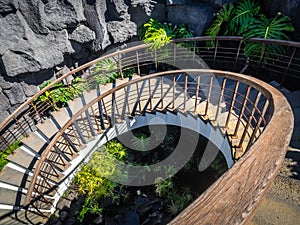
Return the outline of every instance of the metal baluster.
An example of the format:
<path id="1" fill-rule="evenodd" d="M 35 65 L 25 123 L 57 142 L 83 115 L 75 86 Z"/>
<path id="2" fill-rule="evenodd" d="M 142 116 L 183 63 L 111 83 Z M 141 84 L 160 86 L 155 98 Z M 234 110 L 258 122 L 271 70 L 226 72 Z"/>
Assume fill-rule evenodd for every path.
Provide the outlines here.
<path id="1" fill-rule="evenodd" d="M 140 77 L 141 72 L 140 74 L 140 68 L 139 59 L 139 55 L 137 50 L 136 53 L 136 57 L 137 69 L 137 73 Z"/>
<path id="2" fill-rule="evenodd" d="M 247 103 L 248 98 L 251 88 L 252 87 L 248 86 L 245 94 L 243 104 L 241 110 L 239 114 L 238 120 L 234 131 L 233 137 L 237 138 L 235 137 L 237 137 L 237 133 L 242 119 L 242 117 L 244 113 L 245 108 Z"/>
<path id="3" fill-rule="evenodd" d="M 172 93 L 173 101 L 172 108 L 174 111 L 175 107 L 175 95 L 176 81 L 176 76 L 174 73 L 173 78 L 173 88 Z"/>
<path id="4" fill-rule="evenodd" d="M 246 149 L 247 152 L 250 147 L 252 143 L 256 137 L 257 130 L 258 130 L 263 119 L 263 117 L 269 105 L 268 101 L 265 102 L 265 103 L 260 117 L 252 134 L 249 141 Z"/>
<path id="5" fill-rule="evenodd" d="M 151 85 L 150 79 L 148 79 L 149 91 L 149 96 L 150 106 L 150 110 L 152 110 L 152 98 Z"/>
<path id="6" fill-rule="evenodd" d="M 117 55 L 120 56 L 118 58 L 118 62 L 119 66 L 118 64 L 119 68 L 119 72 L 121 76 L 122 81 L 124 79 L 123 74 L 122 67 L 121 58 L 121 54 Z"/>
<path id="7" fill-rule="evenodd" d="M 225 87 L 227 79 L 226 77 L 225 77 L 222 82 L 221 91 L 219 99 L 216 113 L 215 118 L 214 120 L 217 121 L 219 115 L 220 109 L 223 99 Z"/>
<path id="8" fill-rule="evenodd" d="M 164 107 L 164 105 L 163 100 L 164 102 L 163 93 L 163 76 L 161 76 L 161 99 L 160 97 L 161 101 L 161 109 L 165 108 Z"/>
<path id="9" fill-rule="evenodd" d="M 255 102 L 254 104 L 249 118 L 248 118 L 246 126 L 242 135 L 240 141 L 238 145 L 238 148 L 242 148 L 242 145 L 245 139 L 248 132 L 248 130 L 251 124 L 251 122 L 254 117 L 255 111 L 259 102 L 261 94 L 262 93 L 258 92 L 256 98 Z"/>
<path id="10" fill-rule="evenodd" d="M 20 127 L 23 132 L 26 138 L 27 136 L 28 138 L 28 134 L 27 133 L 20 122 L 19 121 L 14 115 L 13 118 L 16 122 L 16 124 Z"/>
<path id="11" fill-rule="evenodd" d="M 208 112 L 210 101 L 211 92 L 212 88 L 213 80 L 213 76 L 211 76 L 209 86 L 208 92 L 206 105 L 205 110 L 205 112 L 203 116 L 205 119 L 208 119 Z"/>
<path id="12" fill-rule="evenodd" d="M 195 100 L 194 112 L 197 112 L 198 99 L 199 95 L 200 83 L 200 76 L 202 75 L 198 74 L 197 81 L 196 91 L 195 95 L 196 93 Z"/>
<path id="13" fill-rule="evenodd" d="M 232 112 L 234 105 L 237 93 L 237 92 L 239 85 L 239 81 L 236 81 L 236 82 L 234 90 L 233 95 L 230 106 L 228 114 L 225 125 L 225 129 L 226 129 L 230 128 L 228 126 Z"/>
<path id="14" fill-rule="evenodd" d="M 296 52 L 297 48 L 295 47 L 291 56 L 288 64 L 285 70 L 284 74 L 280 83 L 280 86 L 281 88 L 285 80 L 286 76 L 291 64 Z"/>
<path id="15" fill-rule="evenodd" d="M 213 67 L 215 68 L 216 61 L 218 46 L 218 40 L 216 40 L 216 44 L 214 54 Z"/>
<path id="16" fill-rule="evenodd" d="M 234 67 L 234 72 L 236 69 L 237 63 L 239 56 L 242 42 L 242 39 L 239 43 L 239 45 L 236 57 Z"/>
<path id="17" fill-rule="evenodd" d="M 188 81 L 188 74 L 185 73 L 185 79 L 184 94 L 184 103 L 183 110 L 187 109 L 186 108 L 186 103 L 187 95 Z"/>

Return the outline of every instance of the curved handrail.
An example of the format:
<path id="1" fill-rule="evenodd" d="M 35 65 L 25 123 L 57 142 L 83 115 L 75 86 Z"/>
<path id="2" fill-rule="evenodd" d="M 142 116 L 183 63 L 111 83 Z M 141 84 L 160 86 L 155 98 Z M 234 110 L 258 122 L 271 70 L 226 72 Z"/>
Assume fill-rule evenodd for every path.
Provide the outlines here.
<path id="1" fill-rule="evenodd" d="M 138 52 L 138 50 L 145 49 L 150 45 L 143 44 L 141 45 L 121 50 L 101 57 L 83 65 L 67 73 L 50 84 L 30 98 L 20 106 L 7 118 L 0 124 L 0 138 L 4 144 L 1 148 L 9 146 L 14 140 L 18 140 L 20 136 L 28 135 L 18 120 L 18 116 L 29 107 L 33 106 L 31 111 L 39 117 L 41 112 L 33 104 L 36 99 L 50 89 L 56 84 L 62 81 L 68 82 L 67 78 L 81 72 L 83 75 L 86 69 L 100 61 L 126 53 Z M 258 70 L 261 69 L 272 72 L 273 77 L 276 74 L 281 77 L 279 82 L 283 84 L 287 76 L 297 77 L 297 72 L 300 68 L 300 59 L 296 58 L 296 53 L 300 46 L 299 42 L 288 41 L 256 38 L 251 38 L 245 42 L 257 42 L 269 44 L 278 44 L 289 48 L 293 48 L 288 55 L 284 55 L 281 62 L 271 66 L 268 64 L 268 68 L 264 68 L 259 61 L 255 61 L 257 70 L 256 74 L 260 74 L 265 72 L 258 73 Z M 211 54 L 208 60 L 214 62 L 209 66 L 214 69 L 228 70 L 235 70 L 238 62 L 245 64 L 245 58 L 241 50 L 243 41 L 242 37 L 226 36 L 214 37 L 214 41 L 231 41 L 239 43 L 238 48 L 234 49 L 236 52 L 230 54 L 227 52 L 229 58 L 223 57 L 218 58 L 218 53 L 227 54 L 223 52 L 218 47 L 218 44 L 216 48 L 211 48 Z M 212 39 L 208 35 L 203 37 L 197 37 L 174 40 L 170 41 L 173 43 L 186 42 L 194 42 L 192 43 L 204 42 Z M 18 126 L 20 135 L 16 137 L 12 135 L 12 140 L 7 140 L 3 133 L 4 132 L 12 127 L 12 131 L 14 125 Z M 232 63 L 234 60 L 234 66 L 229 65 L 219 69 L 215 64 L 222 61 Z M 137 64 L 139 60 L 134 60 L 132 64 Z M 193 51 L 196 51 L 195 46 Z M 122 67 L 125 65 L 119 65 Z M 27 123 L 26 119 L 24 119 Z"/>
<path id="2" fill-rule="evenodd" d="M 271 117 L 265 130 L 257 140 L 248 153 L 243 157 L 226 173 L 190 206 L 170 223 L 177 224 L 184 224 L 182 223 L 196 224 L 201 218 L 201 224 L 203 220 L 210 221 L 203 216 L 205 215 L 216 224 L 224 224 L 224 217 L 220 217 L 214 218 L 217 212 L 222 211 L 223 215 L 234 210 L 237 215 L 243 215 L 245 209 L 252 213 L 252 207 L 256 206 L 257 201 L 261 199 L 260 194 L 266 190 L 265 187 L 268 186 L 278 170 L 282 161 L 292 133 L 293 123 L 293 116 L 289 105 L 286 100 L 279 91 L 267 84 L 255 78 L 235 73 L 214 70 L 196 69 L 180 70 L 162 72 L 142 77 L 122 84 L 102 94 L 90 102 L 78 111 L 73 117 L 69 119 L 61 129 L 54 137 L 43 153 L 35 170 L 26 198 L 26 202 L 28 205 L 31 201 L 33 190 L 41 169 L 48 155 L 58 139 L 73 122 L 90 107 L 104 98 L 132 84 L 153 78 L 178 73 L 213 73 L 220 74 L 224 77 L 230 78 L 255 88 L 267 98 L 271 107 Z M 255 170 L 263 170 L 259 173 L 262 178 L 258 177 L 256 172 L 248 171 L 250 181 L 244 179 L 240 184 L 244 187 L 243 191 L 248 197 L 240 200 L 241 204 L 233 204 L 226 208 L 222 199 L 225 195 L 228 198 L 234 199 L 233 194 L 236 190 L 232 190 L 235 186 L 232 182 L 241 171 L 247 172 L 247 169 L 251 169 L 253 164 L 255 164 Z M 273 156 L 266 160 L 266 164 L 260 156 L 272 152 L 268 145 L 272 143 L 272 148 L 278 150 L 275 155 L 279 158 Z M 207 215 L 208 211 L 204 212 L 200 211 L 195 212 L 195 207 L 199 207 L 200 201 L 203 208 L 210 211 L 211 216 Z M 249 198 L 256 196 L 254 202 L 248 202 Z M 267 169 L 266 165 L 274 166 L 268 171 L 264 171 Z M 267 179 L 262 184 L 256 180 Z M 249 181 L 254 186 L 247 185 Z M 282 127 L 283 123 L 287 127 Z M 252 162 L 253 158 L 257 161 Z M 217 199 L 213 196 L 219 196 Z M 226 192 L 230 189 L 230 193 Z M 249 193 L 253 194 L 249 197 Z M 244 222 L 244 218 L 240 221 Z M 237 196 L 241 197 L 238 193 Z"/>

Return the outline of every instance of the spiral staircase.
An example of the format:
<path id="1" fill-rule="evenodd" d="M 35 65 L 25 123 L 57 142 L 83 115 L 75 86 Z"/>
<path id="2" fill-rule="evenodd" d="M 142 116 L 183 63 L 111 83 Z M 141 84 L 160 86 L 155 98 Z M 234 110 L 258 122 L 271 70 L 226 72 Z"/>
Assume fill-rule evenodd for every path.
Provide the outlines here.
<path id="1" fill-rule="evenodd" d="M 148 123 L 154 118 L 159 118 L 169 124 L 182 126 L 200 133 L 211 141 L 223 154 L 230 169 L 193 203 L 173 220 L 169 224 L 220 224 L 243 223 L 249 219 L 274 178 L 283 160 L 293 129 L 293 114 L 287 101 L 277 89 L 253 77 L 231 72 L 223 71 L 226 60 L 218 59 L 218 53 L 220 56 L 232 53 L 232 46 L 223 49 L 225 53 L 220 54 L 220 46 L 210 51 L 210 55 L 207 48 L 196 47 L 197 43 L 208 39 L 185 39 L 180 42 L 193 43 L 192 57 L 181 49 L 177 50 L 174 43 L 168 50 L 172 50 L 172 55 L 164 59 L 164 64 L 176 65 L 179 59 L 194 67 L 163 71 L 159 57 L 162 53 L 158 50 L 155 54 L 147 51 L 147 45 L 141 45 L 121 50 L 101 57 L 76 69 L 61 77 L 31 98 L 1 124 L 1 149 L 5 149 L 15 140 L 21 140 L 22 145 L 8 157 L 9 162 L 0 173 L 0 224 L 36 224 L 44 222 L 50 215 L 82 163 L 88 160 L 94 149 L 122 133 Z M 71 85 L 71 78 L 79 76 L 85 80 L 87 89 L 79 96 L 68 102 L 66 106 L 57 111 L 52 111 L 48 102 L 36 103 L 35 99 L 47 91 L 56 83 L 62 82 L 66 85 Z M 119 78 L 112 84 L 99 85 L 95 80 L 95 64 L 106 59 L 112 59 L 118 63 L 117 70 L 122 75 L 125 68 L 135 68 L 135 74 L 130 78 Z M 241 39 L 233 38 L 240 41 L 233 61 L 235 69 L 241 69 L 247 60 L 242 53 Z M 199 55 L 206 62 L 205 55 L 210 56 L 212 65 L 216 68 L 221 65 L 223 70 L 216 70 L 202 69 L 204 64 L 196 59 Z M 261 63 L 257 61 L 255 71 L 263 70 Z M 294 58 L 287 60 L 290 69 Z M 283 76 L 288 77 L 289 70 L 285 67 L 286 72 Z M 219 40 L 229 41 L 222 36 Z"/>

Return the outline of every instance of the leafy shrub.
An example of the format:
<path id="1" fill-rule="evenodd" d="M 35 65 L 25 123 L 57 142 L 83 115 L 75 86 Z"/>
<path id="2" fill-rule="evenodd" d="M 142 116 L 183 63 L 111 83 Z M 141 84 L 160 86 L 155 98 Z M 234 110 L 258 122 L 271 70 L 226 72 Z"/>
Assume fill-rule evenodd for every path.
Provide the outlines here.
<path id="1" fill-rule="evenodd" d="M 122 77 L 121 75 L 116 62 L 113 59 L 109 58 L 98 62 L 97 62 L 94 68 L 95 77 L 94 75 L 94 77 L 96 81 L 100 84 L 112 83 L 113 82 L 118 78 L 124 77 L 122 78 L 132 77 L 133 73 L 134 75 L 135 69 L 133 68 L 123 68 L 122 71 Z"/>
<path id="2" fill-rule="evenodd" d="M 68 86 L 63 84 L 62 82 L 56 84 L 48 90 L 46 91 L 35 100 L 35 102 L 48 102 L 53 108 L 57 110 L 61 107 L 65 105 L 69 100 L 71 100 L 80 95 L 86 90 L 89 88 L 86 85 L 85 80 L 79 77 L 75 77 L 72 81 L 71 85 Z M 48 81 L 39 87 L 42 89 L 51 84 L 51 81 Z"/>
<path id="3" fill-rule="evenodd" d="M 177 26 L 173 25 L 170 23 L 162 23 L 154 19 L 150 18 L 150 20 L 141 26 L 138 31 L 138 34 L 140 38 L 143 42 L 147 44 L 151 44 L 150 49 L 152 50 L 156 50 L 169 43 L 171 39 L 184 38 L 186 38 L 194 36 L 192 32 L 187 29 L 186 25 L 182 24 L 177 27 Z"/>
<path id="4" fill-rule="evenodd" d="M 8 162 L 7 157 L 11 154 L 12 154 L 13 151 L 20 147 L 21 143 L 21 141 L 16 141 L 10 145 L 9 148 L 7 148 L 0 152 L 0 172 Z"/>
<path id="5" fill-rule="evenodd" d="M 263 65 L 265 65 L 270 61 L 276 59 L 281 55 L 285 53 L 284 47 L 274 44 L 270 44 L 247 42 L 248 38 L 255 38 L 289 40 L 291 39 L 286 34 L 286 32 L 293 32 L 294 29 L 290 21 L 289 17 L 278 14 L 275 18 L 269 19 L 263 14 L 262 15 L 257 1 L 251 0 L 244 0 L 239 2 L 235 5 L 231 4 L 225 4 L 220 11 L 216 14 L 216 18 L 209 28 L 206 30 L 205 34 L 212 37 L 212 41 L 208 42 L 208 46 L 214 46 L 214 38 L 218 35 L 241 35 L 246 43 L 245 48 L 245 54 L 248 58 L 256 60 L 262 59 Z"/>

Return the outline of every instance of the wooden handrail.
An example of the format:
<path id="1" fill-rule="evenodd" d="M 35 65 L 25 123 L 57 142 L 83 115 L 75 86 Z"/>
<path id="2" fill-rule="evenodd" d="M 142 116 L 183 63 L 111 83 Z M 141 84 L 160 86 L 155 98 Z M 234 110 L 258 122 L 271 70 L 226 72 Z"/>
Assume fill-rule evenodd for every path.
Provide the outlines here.
<path id="1" fill-rule="evenodd" d="M 54 146 L 59 138 L 70 125 L 83 113 L 90 107 L 102 99 L 132 84 L 157 77 L 161 77 L 172 74 L 189 73 L 211 73 L 244 83 L 256 89 L 267 98 L 272 109 L 271 113 L 272 117 L 264 131 L 260 137 L 245 155 L 227 172 L 190 206 L 171 222 L 171 224 L 207 224 L 205 223 L 218 224 L 243 223 L 249 219 L 254 209 L 275 176 L 284 157 L 288 143 L 291 137 L 293 126 L 293 117 L 291 109 L 287 101 L 279 91 L 267 84 L 255 78 L 231 72 L 202 69 L 191 69 L 187 70 L 178 70 L 161 72 L 142 77 L 138 79 L 126 82 L 102 94 L 90 102 L 82 108 L 71 118 L 66 123 L 54 137 L 43 153 L 35 170 L 26 198 L 25 203 L 30 204 L 34 187 L 43 164 L 51 150 Z M 236 181 L 238 176 L 239 182 Z M 273 145 L 271 149 L 269 145 Z"/>

